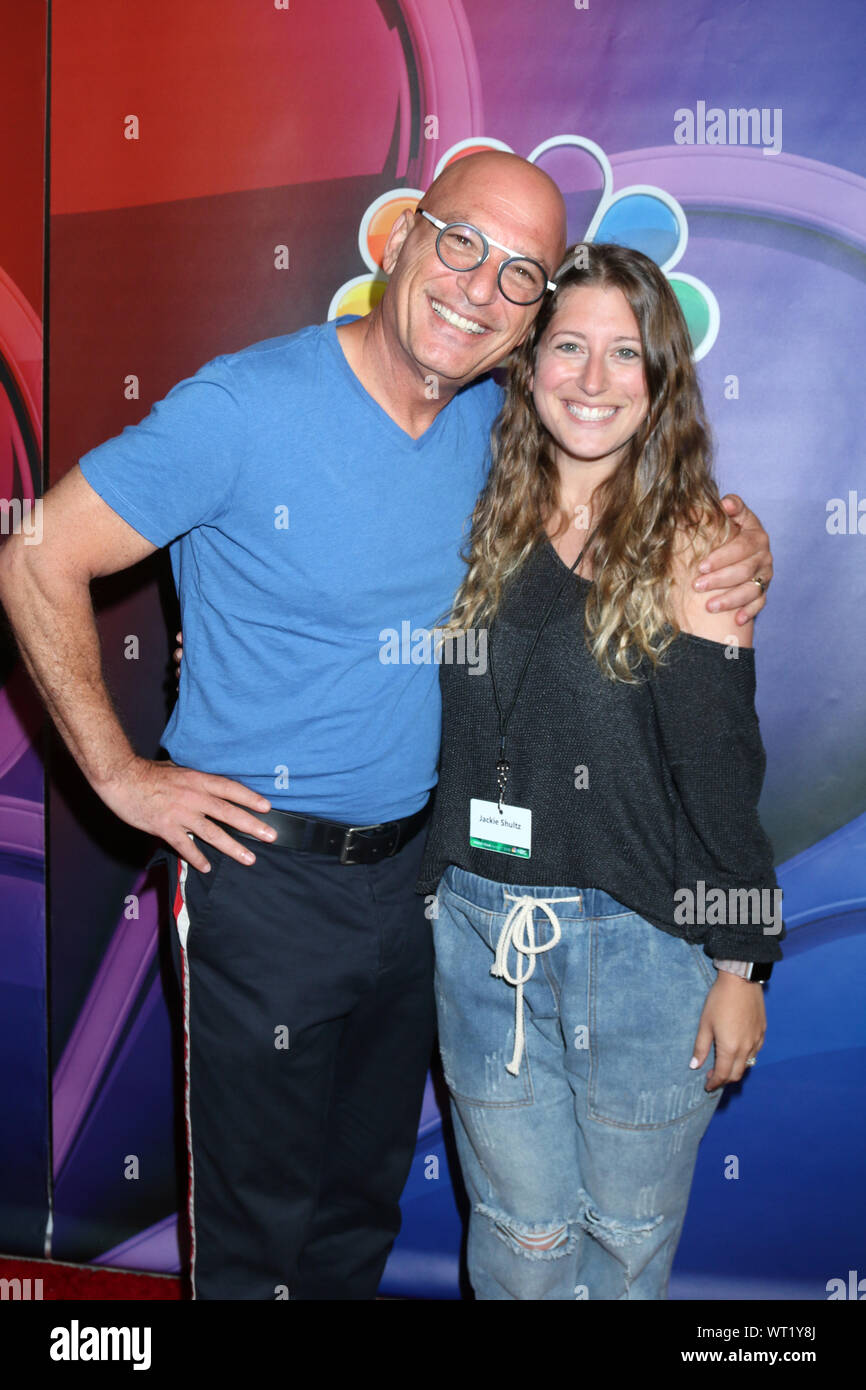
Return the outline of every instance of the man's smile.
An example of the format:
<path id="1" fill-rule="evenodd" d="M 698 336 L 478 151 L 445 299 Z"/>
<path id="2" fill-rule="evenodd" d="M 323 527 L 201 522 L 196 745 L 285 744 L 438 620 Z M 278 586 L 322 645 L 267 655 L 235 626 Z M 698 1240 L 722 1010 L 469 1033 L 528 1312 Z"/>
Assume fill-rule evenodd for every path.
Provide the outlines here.
<path id="1" fill-rule="evenodd" d="M 430 298 L 430 304 L 436 314 L 449 324 L 469 334 L 480 335 L 489 331 L 485 326 L 454 311 L 436 299 Z"/>

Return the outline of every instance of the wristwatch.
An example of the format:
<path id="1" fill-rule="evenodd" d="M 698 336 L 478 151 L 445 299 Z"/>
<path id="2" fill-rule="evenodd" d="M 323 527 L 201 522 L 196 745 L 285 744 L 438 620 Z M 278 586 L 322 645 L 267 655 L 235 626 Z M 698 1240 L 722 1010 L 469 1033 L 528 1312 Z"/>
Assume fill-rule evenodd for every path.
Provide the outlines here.
<path id="1" fill-rule="evenodd" d="M 764 983 L 770 978 L 773 966 L 772 962 L 751 962 L 732 960 L 713 959 L 713 964 L 719 970 L 734 974 L 748 981 Z"/>

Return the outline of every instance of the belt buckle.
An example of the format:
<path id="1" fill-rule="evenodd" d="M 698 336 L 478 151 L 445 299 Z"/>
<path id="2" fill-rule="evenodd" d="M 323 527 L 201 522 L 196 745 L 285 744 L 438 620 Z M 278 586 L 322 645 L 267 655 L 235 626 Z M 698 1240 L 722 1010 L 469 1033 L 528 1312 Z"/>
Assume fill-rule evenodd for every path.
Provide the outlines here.
<path id="1" fill-rule="evenodd" d="M 351 842 L 351 836 L 372 831 L 386 829 L 384 824 L 371 825 L 356 827 L 349 827 L 345 833 L 344 839 L 339 858 L 341 864 L 351 866 L 364 862 L 350 857 L 354 847 Z M 394 822 L 391 837 L 391 846 L 381 857 L 388 857 L 395 852 L 399 836 L 399 826 Z"/>

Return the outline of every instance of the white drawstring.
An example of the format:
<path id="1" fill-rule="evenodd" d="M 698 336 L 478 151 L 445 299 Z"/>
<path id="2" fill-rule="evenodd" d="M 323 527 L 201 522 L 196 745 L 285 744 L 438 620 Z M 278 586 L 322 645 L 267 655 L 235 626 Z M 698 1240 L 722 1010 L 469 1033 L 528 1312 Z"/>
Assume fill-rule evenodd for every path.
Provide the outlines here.
<path id="1" fill-rule="evenodd" d="M 515 1008 L 515 1045 L 512 1059 L 506 1068 L 511 1075 L 518 1076 L 525 1043 L 525 1032 L 523 998 L 523 988 L 534 972 L 536 955 L 554 948 L 561 938 L 561 928 L 558 918 L 550 906 L 552 902 L 581 902 L 581 896 L 549 898 L 537 898 L 530 896 L 517 896 L 506 892 L 504 897 L 514 903 L 505 920 L 497 943 L 494 963 L 489 973 L 516 987 Z M 535 945 L 533 912 L 536 906 L 545 912 L 553 927 L 553 937 L 541 945 Z M 527 958 L 525 973 L 513 976 L 508 972 L 507 956 L 512 945 L 518 956 L 517 969 L 521 955 Z"/>

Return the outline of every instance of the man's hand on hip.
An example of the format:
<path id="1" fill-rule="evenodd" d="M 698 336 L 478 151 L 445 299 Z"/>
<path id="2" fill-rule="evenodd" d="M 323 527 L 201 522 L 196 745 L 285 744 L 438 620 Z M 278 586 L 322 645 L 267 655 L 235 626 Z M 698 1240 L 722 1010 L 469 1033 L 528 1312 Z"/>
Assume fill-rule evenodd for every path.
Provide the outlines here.
<path id="1" fill-rule="evenodd" d="M 255 862 L 255 855 L 228 834 L 217 821 L 267 842 L 274 840 L 275 832 L 248 812 L 270 810 L 270 801 L 229 778 L 179 766 L 168 760 L 156 762 L 136 756 L 124 769 L 122 775 L 96 788 L 102 799 L 123 821 L 163 840 L 195 868 L 207 873 L 212 866 L 190 836 L 208 843 L 246 866 Z"/>

